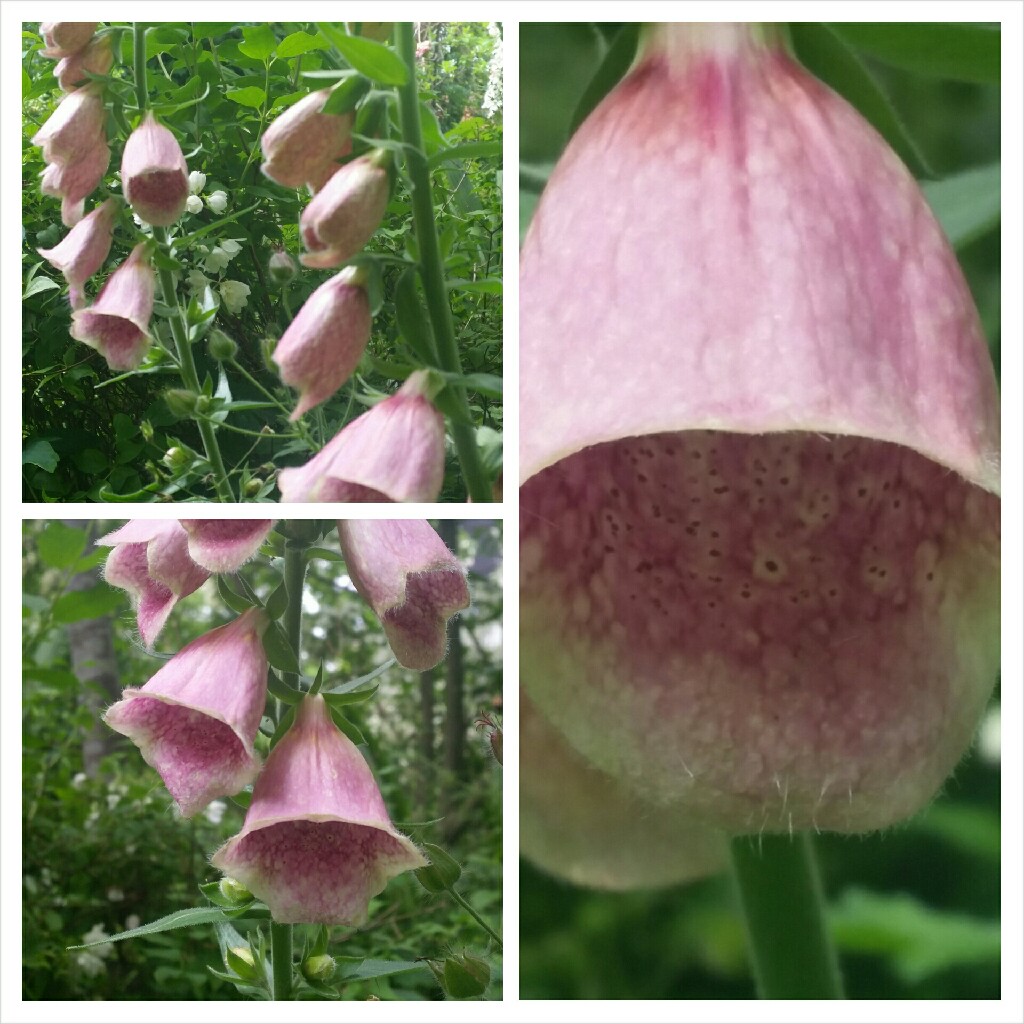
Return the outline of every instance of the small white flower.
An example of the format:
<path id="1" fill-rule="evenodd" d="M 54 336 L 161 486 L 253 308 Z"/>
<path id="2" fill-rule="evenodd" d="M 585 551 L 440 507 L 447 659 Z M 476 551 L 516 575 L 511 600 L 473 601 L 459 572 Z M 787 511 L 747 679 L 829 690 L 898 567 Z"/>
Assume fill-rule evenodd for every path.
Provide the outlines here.
<path id="1" fill-rule="evenodd" d="M 187 274 L 187 281 L 190 288 L 194 291 L 202 291 L 209 283 L 209 278 L 198 269 L 194 268 Z"/>
<path id="2" fill-rule="evenodd" d="M 125 930 L 129 931 L 139 927 L 142 922 L 138 914 L 130 914 L 125 921 Z"/>
<path id="3" fill-rule="evenodd" d="M 204 269 L 211 273 L 217 273 L 224 269 L 230 261 L 230 257 L 218 244 L 206 258 L 203 265 Z"/>
<path id="4" fill-rule="evenodd" d="M 94 977 L 105 972 L 106 968 L 103 960 L 91 951 L 81 951 L 76 955 L 75 962 L 82 971 L 90 977 Z"/>
<path id="5" fill-rule="evenodd" d="M 197 214 L 201 212 L 203 208 L 203 201 L 198 195 L 191 195 L 187 199 L 186 206 L 187 211 L 192 214 Z"/>
<path id="6" fill-rule="evenodd" d="M 196 195 L 204 189 L 206 183 L 207 177 L 203 172 L 197 171 L 191 171 L 188 176 L 189 191 L 191 195 Z"/>
<path id="7" fill-rule="evenodd" d="M 213 800 L 204 810 L 204 816 L 213 824 L 220 824 L 228 805 L 224 801 L 218 800 Z"/>
<path id="8" fill-rule="evenodd" d="M 87 774 L 80 772 L 75 774 L 72 780 L 72 787 L 79 790 L 87 781 Z"/>
<path id="9" fill-rule="evenodd" d="M 222 214 L 226 210 L 228 203 L 228 198 L 226 193 L 222 190 L 218 190 L 207 196 L 207 204 L 212 211 L 216 214 Z"/>
<path id="10" fill-rule="evenodd" d="M 120 888 L 112 887 L 108 889 L 106 894 L 109 902 L 119 902 L 124 900 L 124 893 Z"/>
<path id="11" fill-rule="evenodd" d="M 236 240 L 228 239 L 223 241 L 219 244 L 219 248 L 223 250 L 231 259 L 240 252 L 243 247 Z"/>
<path id="12" fill-rule="evenodd" d="M 83 944 L 87 945 L 100 942 L 105 939 L 109 939 L 109 933 L 106 932 L 102 923 L 93 926 L 83 937 Z M 101 944 L 88 951 L 95 956 L 103 958 L 110 956 L 113 952 L 113 945 L 108 942 Z"/>
<path id="13" fill-rule="evenodd" d="M 250 293 L 249 286 L 241 282 L 230 280 L 220 282 L 219 290 L 221 298 L 230 313 L 234 314 L 239 312 L 247 303 L 247 298 Z"/>

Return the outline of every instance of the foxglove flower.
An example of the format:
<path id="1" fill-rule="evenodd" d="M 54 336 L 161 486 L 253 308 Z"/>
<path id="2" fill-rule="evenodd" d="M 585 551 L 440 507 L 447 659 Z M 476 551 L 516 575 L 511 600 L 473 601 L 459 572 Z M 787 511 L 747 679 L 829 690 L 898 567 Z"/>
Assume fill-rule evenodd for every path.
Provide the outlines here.
<path id="1" fill-rule="evenodd" d="M 80 86 L 87 84 L 88 80 L 87 73 L 98 75 L 106 75 L 111 69 L 113 62 L 112 35 L 104 35 L 92 39 L 85 48 L 61 59 L 53 71 L 63 92 L 70 92 Z"/>
<path id="2" fill-rule="evenodd" d="M 129 737 L 139 748 L 145 761 L 157 770 L 184 817 L 191 817 L 216 797 L 233 795 L 255 779 L 261 765 L 253 747 L 265 705 L 268 665 L 261 638 L 269 620 L 262 609 L 251 608 L 231 623 L 204 634 L 177 653 L 143 687 L 125 689 L 122 699 L 105 713 L 104 722 L 116 731 Z"/>
<path id="3" fill-rule="evenodd" d="M 42 147 L 43 157 L 47 163 L 58 163 L 62 165 L 78 160 L 104 139 L 104 107 L 98 85 L 90 85 L 72 92 L 62 99 L 54 111 L 32 139 L 34 145 Z"/>
<path id="4" fill-rule="evenodd" d="M 197 590 L 209 578 L 210 570 L 196 563 L 189 550 L 189 533 L 175 520 L 131 520 L 124 526 L 97 540 L 96 545 L 115 548 L 107 557 L 104 574 L 108 584 L 127 590 L 136 610 L 139 631 L 147 647 L 152 647 L 176 602 Z"/>
<path id="5" fill-rule="evenodd" d="M 62 272 L 69 286 L 70 301 L 73 310 L 78 310 L 86 303 L 83 288 L 86 281 L 98 271 L 108 256 L 112 237 L 113 228 L 117 215 L 117 200 L 108 199 L 77 224 L 58 245 L 52 248 L 38 250 L 40 255 Z"/>
<path id="6" fill-rule="evenodd" d="M 397 392 L 348 424 L 322 450 L 303 466 L 281 470 L 277 479 L 282 501 L 340 501 L 345 502 L 388 501 L 399 502 L 436 500 L 444 482 L 444 418 L 430 400 L 432 388 L 428 371 L 415 371 Z"/>
<path id="7" fill-rule="evenodd" d="M 152 315 L 155 290 L 155 276 L 147 250 L 147 243 L 140 243 L 121 266 L 111 275 L 90 307 L 75 312 L 72 317 L 71 336 L 101 353 L 112 370 L 131 370 L 140 364 L 150 345 L 149 322 Z"/>
<path id="8" fill-rule="evenodd" d="M 40 32 L 46 45 L 41 54 L 51 58 L 66 58 L 84 49 L 92 39 L 99 23 L 69 22 L 51 22 L 40 24 Z"/>
<path id="9" fill-rule="evenodd" d="M 446 624 L 451 615 L 470 606 L 470 598 L 466 576 L 457 558 L 425 520 L 339 520 L 338 525 L 339 538 L 348 573 L 359 594 L 367 601 L 382 624 L 396 658 L 402 666 L 425 672 L 443 660 L 446 650 Z"/>
<path id="10" fill-rule="evenodd" d="M 211 864 L 239 881 L 268 906 L 275 922 L 361 925 L 366 919 L 369 900 L 381 891 L 393 876 L 428 864 L 412 842 L 397 831 L 392 824 L 371 771 L 354 744 L 335 725 L 322 695 L 304 697 L 298 706 L 295 721 L 271 753 L 255 785 L 242 830 L 211 857 Z"/>
<path id="11" fill-rule="evenodd" d="M 176 222 L 184 212 L 189 192 L 188 171 L 180 145 L 170 130 L 157 122 L 152 111 L 148 111 L 140 124 L 132 133 L 125 146 L 121 166 L 121 174 L 125 197 L 137 215 L 147 224 L 166 227 Z"/>
<path id="12" fill-rule="evenodd" d="M 260 140 L 265 161 L 261 166 L 262 172 L 278 184 L 299 189 L 305 184 L 317 192 L 339 168 L 338 161 L 352 151 L 351 133 L 354 120 L 354 114 L 323 114 L 322 109 L 331 93 L 331 89 L 323 89 L 309 94 L 275 119 Z"/>
<path id="13" fill-rule="evenodd" d="M 912 814 L 932 797 L 968 745 L 996 677 L 999 606 L 998 404 L 993 371 L 972 301 L 954 256 L 911 175 L 859 114 L 793 62 L 772 34 L 744 25 L 663 25 L 652 33 L 635 68 L 582 125 L 552 175 L 523 248 L 521 282 L 521 665 L 523 685 L 538 707 L 586 759 L 656 804 L 679 804 L 731 831 L 872 830 Z"/>
<path id="14" fill-rule="evenodd" d="M 99 185 L 109 165 L 110 151 L 105 140 L 101 138 L 89 149 L 72 159 L 65 159 L 47 165 L 41 177 L 41 193 L 62 199 L 61 221 L 68 227 L 74 227 L 81 221 L 84 210 L 84 201 Z"/>
<path id="15" fill-rule="evenodd" d="M 387 206 L 389 186 L 386 162 L 389 158 L 385 150 L 376 150 L 348 163 L 334 174 L 303 211 L 300 220 L 300 228 L 304 244 L 309 252 L 299 257 L 304 266 L 317 268 L 336 267 L 347 261 L 364 247 L 378 227 Z"/>
<path id="16" fill-rule="evenodd" d="M 622 784 L 587 763 L 537 711 L 524 693 L 520 698 L 520 801 L 519 830 L 521 854 L 545 871 L 579 885 L 598 889 L 623 890 L 676 885 L 721 871 L 727 863 L 727 846 L 724 834 L 705 825 L 684 809 L 655 807 L 644 802 Z"/>
<path id="17" fill-rule="evenodd" d="M 213 573 L 228 573 L 236 571 L 255 554 L 266 539 L 275 520 L 215 519 L 181 519 L 180 525 L 187 535 L 189 556 L 197 564 Z"/>
<path id="18" fill-rule="evenodd" d="M 372 320 L 368 297 L 363 283 L 365 275 L 359 268 L 349 267 L 319 287 L 310 295 L 274 349 L 273 357 L 283 382 L 299 390 L 299 402 L 290 417 L 292 421 L 333 395 L 352 374 L 363 354 L 369 340 Z"/>

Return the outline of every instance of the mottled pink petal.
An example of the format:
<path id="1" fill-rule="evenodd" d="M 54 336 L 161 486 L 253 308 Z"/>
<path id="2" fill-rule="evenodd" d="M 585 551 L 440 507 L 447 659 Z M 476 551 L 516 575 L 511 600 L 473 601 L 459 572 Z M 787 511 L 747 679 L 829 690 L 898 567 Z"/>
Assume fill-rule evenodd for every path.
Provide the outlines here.
<path id="1" fill-rule="evenodd" d="M 44 160 L 48 163 L 65 164 L 79 159 L 104 139 L 104 106 L 98 85 L 91 85 L 67 94 L 32 140 L 33 144 L 42 147 Z"/>
<path id="2" fill-rule="evenodd" d="M 168 226 L 176 222 L 184 211 L 189 192 L 187 166 L 180 146 L 172 132 L 157 121 L 150 110 L 126 142 L 122 160 L 121 174 L 125 197 L 139 218 L 148 224 L 158 226 Z"/>
<path id="3" fill-rule="evenodd" d="M 423 671 L 433 667 L 443 659 L 446 651 L 446 623 L 453 614 L 469 606 L 470 598 L 466 576 L 458 560 L 425 520 L 339 520 L 338 525 L 339 538 L 349 574 L 357 590 L 381 621 L 397 660 L 405 667 Z"/>
<path id="4" fill-rule="evenodd" d="M 253 556 L 265 540 L 273 526 L 274 520 L 210 520 L 186 519 L 179 523 L 188 534 L 188 551 L 193 561 L 211 572 L 220 573 L 234 572 Z"/>
<path id="5" fill-rule="evenodd" d="M 97 75 L 107 75 L 113 62 L 112 36 L 108 34 L 93 39 L 85 48 L 61 59 L 54 69 L 54 76 L 58 79 L 58 83 L 64 92 L 70 92 L 79 86 L 88 83 L 87 72 Z"/>
<path id="6" fill-rule="evenodd" d="M 305 697 L 298 707 L 295 722 L 273 750 L 254 787 L 252 799 L 242 830 L 215 853 L 210 863 L 241 882 L 268 906 L 278 923 L 361 924 L 366 918 L 369 900 L 384 889 L 390 877 L 428 863 L 413 844 L 393 827 L 370 769 L 352 742 L 335 727 L 323 696 Z"/>
<path id="7" fill-rule="evenodd" d="M 44 40 L 45 48 L 41 51 L 43 55 L 52 58 L 65 58 L 80 51 L 88 45 L 99 23 L 71 22 L 49 22 L 40 24 L 39 30 Z"/>
<path id="8" fill-rule="evenodd" d="M 52 248 L 37 251 L 56 268 L 62 272 L 72 291 L 72 295 L 78 294 L 80 305 L 83 301 L 80 290 L 82 285 L 100 269 L 109 254 L 113 228 L 117 215 L 117 200 L 109 199 L 95 209 L 67 234 L 59 244 Z M 81 308 L 72 300 L 72 308 Z"/>
<path id="9" fill-rule="evenodd" d="M 185 817 L 194 815 L 216 797 L 235 794 L 255 779 L 261 765 L 253 746 L 265 704 L 268 666 L 261 639 L 268 620 L 261 609 L 250 609 L 230 624 L 208 632 L 182 649 L 141 688 L 127 688 L 122 699 L 108 710 L 103 719 L 112 728 L 130 738 L 138 746 L 146 762 L 156 769 Z"/>

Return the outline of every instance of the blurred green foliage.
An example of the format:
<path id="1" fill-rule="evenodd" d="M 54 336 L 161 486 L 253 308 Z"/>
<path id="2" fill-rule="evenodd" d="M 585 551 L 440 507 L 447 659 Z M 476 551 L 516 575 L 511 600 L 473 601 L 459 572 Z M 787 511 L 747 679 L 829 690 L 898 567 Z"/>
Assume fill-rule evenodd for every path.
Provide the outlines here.
<path id="1" fill-rule="evenodd" d="M 821 836 L 817 844 L 848 996 L 861 999 L 992 999 L 1000 996 L 999 753 L 987 747 L 970 754 L 934 805 L 903 826 L 869 837 Z M 908 142 L 934 177 L 923 184 L 928 198 L 952 240 L 977 303 L 997 369 L 1000 337 L 999 131 L 1000 105 L 997 29 L 974 26 L 937 26 L 943 44 L 922 48 L 914 25 L 889 34 L 838 26 L 799 26 L 792 39 L 798 54 L 814 46 L 843 47 L 862 70 L 837 82 L 837 66 L 826 61 L 814 69 L 867 116 L 903 154 Z M 729 878 L 721 877 L 669 891 L 610 894 L 580 890 L 545 875 L 525 861 L 521 863 L 521 998 L 754 999 L 742 925 Z M 526 24 L 520 29 L 520 232 L 524 235 L 545 182 L 583 109 L 589 109 L 616 81 L 635 25 L 582 23 Z M 956 30 L 962 28 L 963 60 L 957 61 Z M 948 78 L 951 69 L 963 68 L 964 81 Z M 995 705 L 987 727 L 998 729 Z M 905 132 L 903 143 L 887 130 Z"/>
<path id="2" fill-rule="evenodd" d="M 91 541 L 121 524 L 108 521 L 90 523 L 28 520 L 23 526 L 23 995 L 24 999 L 185 1000 L 241 998 L 233 987 L 209 972 L 225 969 L 214 928 L 206 924 L 84 950 L 65 949 L 145 924 L 184 907 L 209 907 L 197 886 L 221 878 L 207 857 L 242 826 L 244 809 L 225 798 L 187 822 L 179 817 L 159 777 L 130 742 L 98 723 L 98 711 L 117 698 L 103 689 L 90 694 L 71 668 L 67 625 L 103 615 L 112 629 L 118 686 L 140 686 L 181 646 L 232 617 L 212 581 L 176 606 L 152 655 L 141 648 L 127 595 L 95 578 L 85 590 L 68 589 L 76 574 L 102 564 L 107 549 L 94 549 Z M 465 761 L 457 777 L 442 764 L 440 735 L 445 719 L 443 670 L 432 675 L 434 756 L 425 761 L 421 741 L 423 722 L 421 675 L 393 665 L 375 679 L 381 686 L 374 700 L 346 709 L 368 741 L 362 752 L 373 768 L 393 822 L 418 842 L 438 843 L 463 866 L 458 889 L 484 918 L 500 929 L 502 908 L 501 771 L 473 719 L 501 707 L 501 525 L 490 520 L 470 520 L 459 528 L 458 552 L 469 573 L 473 606 L 459 617 L 465 663 Z M 410 871 L 393 880 L 371 903 L 369 921 L 361 928 L 332 928 L 328 950 L 352 979 L 341 986 L 341 999 L 442 999 L 441 990 L 421 957 L 439 959 L 465 952 L 487 960 L 491 980 L 484 999 L 501 999 L 501 958 L 474 920 L 443 894 L 427 894 Z M 310 680 L 323 660 L 325 686 L 347 682 L 389 662 L 391 653 L 379 623 L 346 577 L 333 532 L 318 545 L 337 559 L 316 558 L 307 573 L 301 668 Z M 264 601 L 280 577 L 281 560 L 265 551 L 242 572 Z M 91 778 L 84 771 L 83 746 L 98 735 L 108 750 Z M 260 922 L 239 918 L 230 924 L 246 937 Z M 297 925 L 295 943 L 297 952 L 316 929 Z M 415 966 L 395 974 L 378 974 L 395 961 Z"/>

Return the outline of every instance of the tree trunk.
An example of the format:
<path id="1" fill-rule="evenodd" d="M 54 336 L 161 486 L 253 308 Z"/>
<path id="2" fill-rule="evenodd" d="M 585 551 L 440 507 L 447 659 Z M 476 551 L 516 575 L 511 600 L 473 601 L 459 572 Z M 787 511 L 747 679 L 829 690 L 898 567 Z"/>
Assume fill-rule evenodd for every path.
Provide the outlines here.
<path id="1" fill-rule="evenodd" d="M 83 770 L 89 778 L 96 778 L 101 758 L 111 751 L 115 734 L 99 720 L 102 710 L 120 697 L 119 675 L 114 646 L 112 618 L 109 614 L 98 618 L 81 620 L 67 624 L 66 631 L 72 671 L 82 685 L 79 694 L 79 703 L 90 711 L 92 726 L 82 739 Z M 76 574 L 70 581 L 67 590 L 72 591 L 85 591 L 97 586 L 98 569 L 94 568 Z M 65 526 L 88 530 L 91 524 L 87 521 L 62 519 Z"/>

